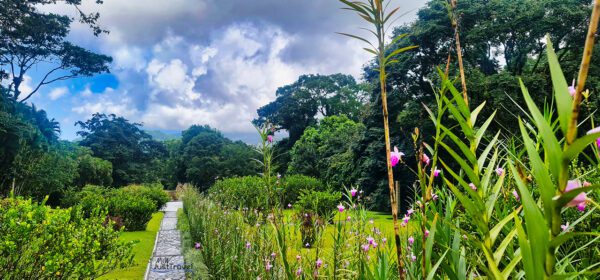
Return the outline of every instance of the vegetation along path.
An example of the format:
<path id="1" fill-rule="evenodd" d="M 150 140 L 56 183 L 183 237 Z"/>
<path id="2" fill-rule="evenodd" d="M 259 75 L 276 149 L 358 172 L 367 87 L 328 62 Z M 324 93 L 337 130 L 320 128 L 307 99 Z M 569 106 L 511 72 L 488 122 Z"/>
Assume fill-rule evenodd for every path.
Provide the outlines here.
<path id="1" fill-rule="evenodd" d="M 145 279 L 149 280 L 162 279 L 185 279 L 185 268 L 184 259 L 181 253 L 181 236 L 179 230 L 177 230 L 177 210 L 183 207 L 182 202 L 177 201 L 173 202 L 168 202 L 162 210 L 165 214 L 161 224 L 159 232 L 156 241 L 153 253 L 147 268 Z"/>

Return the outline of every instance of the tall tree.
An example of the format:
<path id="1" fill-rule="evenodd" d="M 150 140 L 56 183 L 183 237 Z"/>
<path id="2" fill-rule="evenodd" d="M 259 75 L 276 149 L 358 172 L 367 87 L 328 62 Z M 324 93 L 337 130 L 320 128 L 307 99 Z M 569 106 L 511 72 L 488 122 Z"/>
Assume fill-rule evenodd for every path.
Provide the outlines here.
<path id="1" fill-rule="evenodd" d="M 306 128 L 316 123 L 319 116 L 323 117 L 343 114 L 354 120 L 358 120 L 362 111 L 363 101 L 363 92 L 352 76 L 340 74 L 332 75 L 302 75 L 295 83 L 279 88 L 276 93 L 276 100 L 258 109 L 258 118 L 253 122 L 260 124 L 268 121 L 278 129 L 286 130 L 289 134 L 289 141 L 292 146 L 299 139 Z"/>
<path id="2" fill-rule="evenodd" d="M 40 11 L 41 6 L 52 4 L 56 4 L 57 0 L 0 0 L 0 79 L 9 77 L 11 79 L 7 88 L 8 95 L 15 101 L 25 102 L 43 86 L 58 81 L 101 73 L 109 72 L 108 64 L 113 60 L 109 57 L 90 51 L 66 41 L 72 23 L 74 18 Z M 79 12 L 79 21 L 90 26 L 95 36 L 105 31 L 96 25 L 99 13 L 85 14 L 80 8 L 81 0 L 65 0 L 61 2 L 73 7 Z M 33 69 L 48 69 L 41 79 L 34 82 L 31 92 L 22 92 L 22 87 L 26 74 Z M 101 4 L 102 0 L 96 0 L 96 4 Z"/>
<path id="3" fill-rule="evenodd" d="M 94 156 L 108 161 L 112 163 L 113 171 L 113 184 L 117 186 L 121 186 L 133 183 L 158 182 L 158 174 L 153 174 L 151 166 L 153 160 L 167 155 L 167 150 L 163 144 L 152 139 L 153 138 L 141 129 L 142 124 L 132 123 L 122 117 L 118 117 L 113 114 L 108 115 L 97 113 L 85 122 L 79 121 L 75 124 L 80 126 L 82 130 L 76 133 L 83 138 L 79 145 L 91 148 Z"/>

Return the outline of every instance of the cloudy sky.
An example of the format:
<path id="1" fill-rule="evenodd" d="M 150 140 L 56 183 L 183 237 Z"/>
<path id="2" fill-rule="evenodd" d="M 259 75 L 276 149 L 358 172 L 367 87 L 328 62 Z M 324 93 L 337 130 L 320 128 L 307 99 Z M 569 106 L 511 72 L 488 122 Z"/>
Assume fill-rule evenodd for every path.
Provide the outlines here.
<path id="1" fill-rule="evenodd" d="M 73 125 L 75 121 L 88 119 L 94 112 L 113 113 L 144 124 L 145 128 L 179 132 L 193 124 L 208 124 L 235 138 L 246 139 L 254 130 L 250 122 L 256 115 L 257 108 L 273 100 L 278 87 L 294 82 L 300 74 L 318 73 L 322 74 L 347 73 L 360 78 L 362 65 L 370 59 L 360 43 L 335 34 L 336 31 L 355 32 L 364 24 L 357 16 L 339 9 L 343 6 L 335 0 L 105 0 L 103 5 L 95 5 L 93 0 L 88 0 L 83 7 L 86 12 L 100 11 L 100 25 L 111 33 L 94 37 L 86 26 L 75 25 L 70 35 L 70 41 L 95 51 L 112 56 L 114 61 L 109 74 L 48 85 L 31 100 L 38 106 L 48 111 L 49 116 L 61 122 L 63 139 L 74 139 L 76 130 Z M 412 21 L 417 10 L 426 0 L 394 0 L 393 4 L 410 13 L 397 22 L 401 23 Z M 52 8 L 52 12 L 69 13 L 73 10 L 58 6 Z M 33 72 L 29 77 L 31 85 L 41 74 Z"/>

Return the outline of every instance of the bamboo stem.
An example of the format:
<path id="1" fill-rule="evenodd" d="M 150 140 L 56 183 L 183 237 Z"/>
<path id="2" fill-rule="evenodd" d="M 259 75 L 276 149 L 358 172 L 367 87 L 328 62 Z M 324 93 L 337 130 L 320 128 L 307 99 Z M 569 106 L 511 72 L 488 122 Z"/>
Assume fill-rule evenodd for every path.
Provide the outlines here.
<path id="1" fill-rule="evenodd" d="M 453 15 L 452 22 L 453 27 L 455 31 L 455 41 L 456 45 L 457 57 L 459 64 L 460 73 L 463 92 L 463 97 L 467 107 L 469 103 L 468 100 L 467 88 L 465 75 L 462 56 L 462 51 L 460 43 L 460 38 L 458 26 L 458 21 L 456 15 Z M 457 0 L 451 0 L 451 4 L 453 13 L 454 13 L 457 4 Z"/>
<path id="2" fill-rule="evenodd" d="M 582 98 L 582 92 L 585 86 L 590 65 L 590 61 L 592 56 L 598 24 L 600 16 L 600 0 L 595 0 L 594 3 L 591 17 L 586 40 L 584 50 L 577 81 L 576 93 L 574 96 L 574 100 L 572 106 L 572 114 L 569 125 L 566 139 L 568 145 L 572 144 L 577 135 L 577 124 Z"/>

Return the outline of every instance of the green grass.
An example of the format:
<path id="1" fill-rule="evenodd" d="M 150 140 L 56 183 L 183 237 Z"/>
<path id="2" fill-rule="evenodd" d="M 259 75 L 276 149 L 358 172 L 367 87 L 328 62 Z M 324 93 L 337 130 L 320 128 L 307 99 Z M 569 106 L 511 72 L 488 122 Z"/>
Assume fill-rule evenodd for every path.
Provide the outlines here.
<path id="1" fill-rule="evenodd" d="M 138 241 L 133 248 L 135 254 L 134 261 L 134 265 L 128 268 L 115 270 L 99 279 L 143 279 L 148 262 L 152 254 L 155 242 L 156 235 L 159 230 L 164 213 L 162 212 L 158 212 L 153 214 L 152 218 L 147 226 L 146 231 L 124 232 L 120 235 L 120 240 L 127 241 Z"/>

